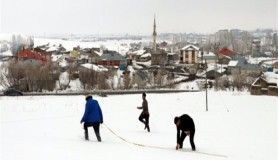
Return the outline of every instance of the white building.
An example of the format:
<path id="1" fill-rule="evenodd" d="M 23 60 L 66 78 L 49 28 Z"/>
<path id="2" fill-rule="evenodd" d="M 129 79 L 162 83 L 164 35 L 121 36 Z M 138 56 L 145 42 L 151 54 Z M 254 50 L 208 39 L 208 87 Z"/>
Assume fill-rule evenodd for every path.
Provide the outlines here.
<path id="1" fill-rule="evenodd" d="M 193 64 L 198 63 L 198 60 L 199 48 L 193 45 L 188 45 L 184 47 L 180 50 L 180 63 L 183 64 Z"/>

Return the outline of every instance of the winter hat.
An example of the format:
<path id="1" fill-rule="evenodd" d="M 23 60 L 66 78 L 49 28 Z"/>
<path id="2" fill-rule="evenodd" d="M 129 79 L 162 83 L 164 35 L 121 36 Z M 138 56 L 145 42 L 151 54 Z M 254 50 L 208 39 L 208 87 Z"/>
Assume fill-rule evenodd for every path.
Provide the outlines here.
<path id="1" fill-rule="evenodd" d="M 88 94 L 88 96 L 87 94 L 85 99 L 87 100 L 92 98 L 92 95 Z"/>
<path id="2" fill-rule="evenodd" d="M 146 97 L 146 93 L 144 91 L 142 94 L 143 97 Z"/>

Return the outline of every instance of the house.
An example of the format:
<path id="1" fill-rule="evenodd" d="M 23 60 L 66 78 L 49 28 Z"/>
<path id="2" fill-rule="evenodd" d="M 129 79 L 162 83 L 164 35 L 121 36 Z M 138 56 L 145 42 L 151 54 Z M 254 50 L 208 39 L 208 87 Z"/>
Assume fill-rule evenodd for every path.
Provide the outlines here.
<path id="1" fill-rule="evenodd" d="M 215 79 L 220 77 L 226 73 L 227 67 L 226 65 L 214 64 L 208 64 L 206 70 L 206 75 L 208 79 Z"/>
<path id="2" fill-rule="evenodd" d="M 80 47 L 74 47 L 72 51 L 70 51 L 70 57 L 74 59 L 78 59 L 80 56 Z"/>
<path id="3" fill-rule="evenodd" d="M 128 54 L 128 58 L 132 60 L 139 61 L 140 61 L 140 57 L 145 53 L 147 53 L 149 49 L 147 48 L 143 49 L 142 49 L 131 52 Z"/>
<path id="4" fill-rule="evenodd" d="M 104 51 L 103 52 L 103 53 L 99 58 L 97 62 L 98 65 L 109 66 L 114 67 L 118 67 L 122 70 L 124 70 L 125 69 L 127 65 L 127 61 L 126 58 L 117 52 L 115 51 L 106 50 Z"/>
<path id="5" fill-rule="evenodd" d="M 237 60 L 231 60 L 228 65 L 228 73 L 235 74 L 246 74 L 253 73 L 260 74 L 263 70 L 259 65 L 255 64 L 249 64 L 246 60 L 246 59 L 242 57 Z"/>
<path id="6" fill-rule="evenodd" d="M 92 63 L 96 64 L 97 62 L 97 61 L 103 53 L 103 51 L 99 48 L 91 48 L 91 54 L 89 54 L 89 62 Z"/>
<path id="7" fill-rule="evenodd" d="M 97 65 L 89 63 L 85 63 L 85 64 L 80 65 L 79 69 L 82 70 L 82 69 L 86 69 L 93 70 L 97 72 L 107 72 L 108 70 L 108 69 L 101 65 Z"/>
<path id="8" fill-rule="evenodd" d="M 19 51 L 17 55 L 17 60 L 32 60 L 37 61 L 42 64 L 46 64 L 51 61 L 51 56 L 52 55 L 41 52 L 39 52 L 32 50 L 28 49 L 24 49 L 20 51 Z"/>
<path id="9" fill-rule="evenodd" d="M 250 91 L 252 95 L 269 95 L 278 96 L 278 85 L 277 87 L 278 79 L 278 74 L 276 74 L 272 72 L 266 72 L 264 75 L 259 77 L 252 83 Z"/>
<path id="10" fill-rule="evenodd" d="M 168 60 L 167 64 L 173 64 L 179 60 L 179 55 L 180 54 L 176 53 L 170 52 L 172 53 L 167 53 L 167 60 Z"/>
<path id="11" fill-rule="evenodd" d="M 145 53 L 143 54 L 139 57 L 137 61 L 142 62 L 146 62 L 151 60 L 151 53 Z"/>
<path id="12" fill-rule="evenodd" d="M 205 51 L 203 52 L 199 52 L 198 57 L 198 61 L 202 63 L 205 63 L 205 60 L 207 64 L 212 64 L 217 62 L 217 57 L 213 52 L 209 52 Z"/>
<path id="13" fill-rule="evenodd" d="M 217 54 L 218 58 L 218 63 L 223 64 L 228 64 L 231 59 L 236 59 L 234 58 L 238 57 L 238 53 L 233 51 L 230 49 L 226 47 L 223 48 L 218 51 L 218 56 Z"/>
<path id="14" fill-rule="evenodd" d="M 215 79 L 220 77 L 223 75 L 217 70 L 210 70 L 206 72 L 206 77 L 209 79 Z"/>
<path id="15" fill-rule="evenodd" d="M 167 55 L 166 51 L 165 51 L 161 49 L 156 49 L 156 51 L 153 51 L 151 55 L 151 65 L 157 65 L 162 66 L 166 65 L 167 61 Z"/>
<path id="16" fill-rule="evenodd" d="M 198 63 L 198 60 L 199 48 L 193 45 L 188 45 L 184 47 L 180 50 L 180 63 L 183 64 L 194 64 Z"/>
<path id="17" fill-rule="evenodd" d="M 163 42 L 159 44 L 160 48 L 166 48 L 168 44 L 167 42 L 163 41 Z"/>
<path id="18" fill-rule="evenodd" d="M 278 61 L 277 61 L 273 63 L 272 66 L 274 69 L 278 69 Z"/>

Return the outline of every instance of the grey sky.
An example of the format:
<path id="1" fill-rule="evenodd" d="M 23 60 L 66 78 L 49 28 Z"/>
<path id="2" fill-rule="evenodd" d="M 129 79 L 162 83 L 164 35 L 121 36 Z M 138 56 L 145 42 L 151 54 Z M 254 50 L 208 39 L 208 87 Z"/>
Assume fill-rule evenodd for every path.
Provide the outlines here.
<path id="1" fill-rule="evenodd" d="M 278 23 L 277 14 L 278 7 L 277 0 L 1 0 L 1 32 L 15 32 L 37 34 L 44 34 L 63 33 L 68 34 L 72 33 L 77 34 L 119 34 L 123 33 L 136 34 L 151 34 L 154 13 L 156 13 L 157 21 L 157 28 L 158 32 L 191 32 L 208 33 L 225 28 L 229 29 L 234 28 L 247 29 L 247 30 L 259 28 L 277 28 Z"/>

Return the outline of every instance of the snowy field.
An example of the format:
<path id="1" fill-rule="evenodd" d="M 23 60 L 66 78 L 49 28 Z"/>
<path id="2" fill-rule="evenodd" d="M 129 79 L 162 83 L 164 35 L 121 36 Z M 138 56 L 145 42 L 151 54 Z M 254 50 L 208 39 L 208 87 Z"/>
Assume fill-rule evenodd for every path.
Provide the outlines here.
<path id="1" fill-rule="evenodd" d="M 95 97 L 101 105 L 104 115 L 104 124 L 100 129 L 103 142 L 97 142 L 92 128 L 89 129 L 90 141 L 85 141 L 82 127 L 79 122 L 84 111 L 84 96 L 56 96 L 0 97 L 1 121 L 1 145 L 0 160 L 83 160 L 88 159 L 107 160 L 111 159 L 142 160 L 210 160 L 226 159 L 239 160 L 276 160 L 278 155 L 277 147 L 278 131 L 278 112 L 277 97 L 267 96 L 252 96 L 245 92 L 219 92 L 209 91 L 209 112 L 205 111 L 205 92 L 162 94 L 147 94 L 147 99 L 149 103 L 151 132 L 149 133 L 144 130 L 143 124 L 139 123 L 138 118 L 141 110 L 136 109 L 142 102 L 140 94 L 102 97 Z M 195 141 L 197 152 L 191 152 L 188 136 L 184 143 L 184 149 L 180 151 L 175 151 L 176 139 L 176 129 L 172 119 L 184 113 L 188 114 L 194 119 L 196 127 Z M 138 146 L 125 142 L 113 134 L 105 125 L 111 129 L 119 136 L 130 142 L 141 144 L 146 146 Z"/>
<path id="2" fill-rule="evenodd" d="M 77 40 L 69 40 L 55 39 L 39 38 L 35 38 L 34 41 L 34 45 L 37 46 L 45 45 L 49 43 L 50 46 L 54 46 L 52 45 L 59 46 L 59 44 L 62 44 L 64 46 L 67 51 L 71 51 L 74 47 L 80 46 L 82 48 L 86 48 L 99 47 L 103 46 L 108 49 L 116 51 L 123 55 L 125 55 L 128 51 L 130 48 L 129 44 L 132 43 L 137 43 L 141 42 L 148 45 L 149 41 L 148 39 L 138 40 L 112 40 L 102 41 L 88 42 L 84 42 Z"/>

